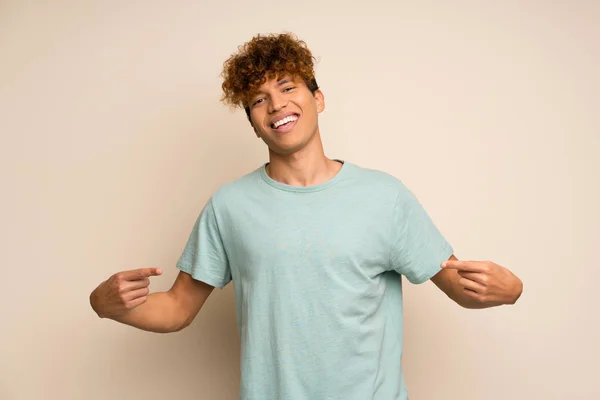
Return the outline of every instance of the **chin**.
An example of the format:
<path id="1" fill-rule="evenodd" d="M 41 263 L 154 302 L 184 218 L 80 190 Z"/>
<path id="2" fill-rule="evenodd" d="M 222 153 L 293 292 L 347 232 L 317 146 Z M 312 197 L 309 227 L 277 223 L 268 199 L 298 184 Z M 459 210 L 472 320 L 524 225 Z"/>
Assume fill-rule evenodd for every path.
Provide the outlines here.
<path id="1" fill-rule="evenodd" d="M 280 156 L 288 156 L 297 152 L 303 148 L 303 146 L 284 147 L 276 146 L 269 146 L 270 151 Z"/>
<path id="2" fill-rule="evenodd" d="M 314 135 L 303 135 L 299 132 L 292 130 L 283 136 L 271 135 L 273 134 L 264 135 L 262 138 L 271 151 L 279 155 L 289 155 L 299 151 L 308 146 L 311 141 L 314 137 Z"/>

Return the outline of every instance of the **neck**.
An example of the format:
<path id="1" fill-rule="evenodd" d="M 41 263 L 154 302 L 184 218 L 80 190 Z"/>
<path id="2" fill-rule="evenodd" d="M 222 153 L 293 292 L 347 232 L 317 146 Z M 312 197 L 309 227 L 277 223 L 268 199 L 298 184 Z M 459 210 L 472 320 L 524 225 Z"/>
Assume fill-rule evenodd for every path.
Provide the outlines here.
<path id="1" fill-rule="evenodd" d="M 269 163 L 266 169 L 267 174 L 274 180 L 288 185 L 297 186 L 311 186 L 323 183 L 331 179 L 338 173 L 343 164 L 330 159 L 325 156 L 322 143 L 317 132 L 316 137 L 300 150 L 287 155 L 282 155 L 269 150 Z"/>

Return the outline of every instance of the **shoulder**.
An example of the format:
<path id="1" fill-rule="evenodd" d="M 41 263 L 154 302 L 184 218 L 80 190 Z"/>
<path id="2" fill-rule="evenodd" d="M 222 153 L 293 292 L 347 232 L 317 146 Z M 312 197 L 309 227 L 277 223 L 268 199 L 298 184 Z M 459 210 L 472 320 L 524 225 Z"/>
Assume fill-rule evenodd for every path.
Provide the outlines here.
<path id="1" fill-rule="evenodd" d="M 365 196 L 390 210 L 394 213 L 399 212 L 404 212 L 411 210 L 420 205 L 419 200 L 410 188 L 404 183 L 402 179 L 387 172 L 376 169 L 358 166 L 354 164 L 349 164 L 351 173 L 347 174 L 352 177 L 353 184 L 352 187 L 358 188 L 357 195 Z"/>
<path id="2" fill-rule="evenodd" d="M 260 174 L 260 168 L 257 168 L 234 180 L 220 185 L 211 196 L 210 200 L 214 208 L 215 207 L 223 207 L 236 202 L 243 201 L 244 198 L 248 196 L 260 186 L 261 179 Z"/>
<path id="3" fill-rule="evenodd" d="M 387 172 L 380 170 L 361 166 L 351 163 L 347 163 L 350 171 L 349 175 L 355 184 L 366 187 L 370 190 L 382 191 L 397 196 L 401 194 L 410 192 L 401 179 Z"/>

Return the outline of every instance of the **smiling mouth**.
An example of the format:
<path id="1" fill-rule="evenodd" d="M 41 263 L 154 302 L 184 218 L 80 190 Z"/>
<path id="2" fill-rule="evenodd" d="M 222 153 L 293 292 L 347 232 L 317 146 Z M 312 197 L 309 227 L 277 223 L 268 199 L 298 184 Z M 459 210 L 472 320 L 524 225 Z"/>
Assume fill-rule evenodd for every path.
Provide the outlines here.
<path id="1" fill-rule="evenodd" d="M 271 128 L 278 131 L 281 130 L 286 127 L 291 126 L 298 120 L 299 116 L 297 115 L 291 115 L 287 117 L 286 117 L 271 124 Z"/>

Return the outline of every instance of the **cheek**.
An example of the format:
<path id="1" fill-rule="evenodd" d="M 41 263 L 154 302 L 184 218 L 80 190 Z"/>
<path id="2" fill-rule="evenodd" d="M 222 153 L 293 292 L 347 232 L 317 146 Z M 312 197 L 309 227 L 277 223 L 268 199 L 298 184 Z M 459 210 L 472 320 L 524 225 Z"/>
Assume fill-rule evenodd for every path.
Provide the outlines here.
<path id="1" fill-rule="evenodd" d="M 264 121 L 264 117 L 260 112 L 256 111 L 250 113 L 251 120 L 250 121 L 252 125 L 255 130 L 259 130 L 263 129 L 263 125 L 265 125 Z"/>

